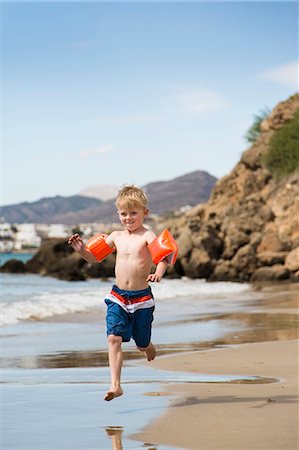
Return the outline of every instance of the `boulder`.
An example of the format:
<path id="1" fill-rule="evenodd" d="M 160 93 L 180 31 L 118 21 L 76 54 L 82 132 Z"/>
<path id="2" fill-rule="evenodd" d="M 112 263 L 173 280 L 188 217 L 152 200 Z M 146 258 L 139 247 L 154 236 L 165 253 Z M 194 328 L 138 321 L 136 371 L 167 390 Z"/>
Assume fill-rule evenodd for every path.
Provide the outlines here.
<path id="1" fill-rule="evenodd" d="M 214 264 L 208 254 L 204 249 L 194 248 L 191 255 L 190 259 L 182 258 L 181 262 L 183 270 L 185 275 L 191 278 L 208 278 L 212 272 L 214 267 Z"/>
<path id="2" fill-rule="evenodd" d="M 71 248 L 65 240 L 61 239 L 47 239 L 42 245 L 39 250 L 30 261 L 26 262 L 26 271 L 33 273 L 50 276 L 69 281 L 81 281 L 93 277 L 105 277 L 103 278 L 114 276 L 114 266 L 115 256 L 111 255 L 104 261 L 100 264 L 89 264 L 78 254 Z"/>
<path id="3" fill-rule="evenodd" d="M 193 247 L 193 244 L 191 240 L 191 236 L 192 236 L 191 232 L 189 228 L 185 227 L 186 228 L 183 228 L 178 238 L 177 237 L 177 241 L 179 252 L 179 258 L 181 259 L 187 257 L 190 255 Z"/>
<path id="4" fill-rule="evenodd" d="M 284 264 L 286 258 L 287 252 L 277 252 L 265 251 L 267 252 L 262 252 L 257 255 L 257 264 L 260 266 L 271 266 L 275 264 Z"/>
<path id="5" fill-rule="evenodd" d="M 0 267 L 0 272 L 5 273 L 24 273 L 26 272 L 26 268 L 24 263 L 21 261 L 16 259 L 12 259 L 10 260 L 9 260 Z"/>
<path id="6" fill-rule="evenodd" d="M 292 272 L 295 272 L 299 270 L 299 245 L 298 247 L 292 250 L 287 256 L 285 261 L 285 265 L 288 270 Z"/>
<path id="7" fill-rule="evenodd" d="M 251 282 L 264 281 L 279 281 L 288 279 L 290 274 L 289 270 L 283 265 L 279 264 L 277 264 L 270 267 L 261 267 L 255 270 L 252 275 L 250 280 Z"/>
<path id="8" fill-rule="evenodd" d="M 232 266 L 231 262 L 232 261 L 220 259 L 222 260 L 217 261 L 217 263 L 212 274 L 210 275 L 209 280 L 210 281 L 238 281 L 238 272 L 236 268 Z"/>
<path id="9" fill-rule="evenodd" d="M 248 281 L 251 275 L 256 267 L 256 253 L 250 245 L 246 245 L 241 247 L 234 256 L 231 261 L 231 265 L 234 267 L 238 274 L 238 281 Z"/>

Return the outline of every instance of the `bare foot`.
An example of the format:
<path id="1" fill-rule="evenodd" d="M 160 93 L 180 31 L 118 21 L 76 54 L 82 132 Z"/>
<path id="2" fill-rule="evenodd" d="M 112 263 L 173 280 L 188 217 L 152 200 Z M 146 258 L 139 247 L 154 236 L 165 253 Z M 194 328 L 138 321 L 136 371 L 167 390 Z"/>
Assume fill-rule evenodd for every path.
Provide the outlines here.
<path id="1" fill-rule="evenodd" d="M 147 358 L 148 361 L 152 361 L 155 358 L 156 354 L 156 350 L 153 344 L 151 342 L 145 350 L 145 354 Z"/>
<path id="2" fill-rule="evenodd" d="M 109 390 L 104 398 L 105 401 L 110 401 L 119 396 L 123 395 L 123 391 L 121 387 L 117 388 L 113 388 Z"/>

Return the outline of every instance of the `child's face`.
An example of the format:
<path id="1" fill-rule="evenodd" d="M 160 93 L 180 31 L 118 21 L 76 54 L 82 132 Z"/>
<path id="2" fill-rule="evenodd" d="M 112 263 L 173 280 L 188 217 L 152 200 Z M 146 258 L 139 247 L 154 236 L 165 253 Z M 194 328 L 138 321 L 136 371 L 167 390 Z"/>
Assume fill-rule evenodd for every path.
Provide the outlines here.
<path id="1" fill-rule="evenodd" d="M 120 220 L 122 224 L 127 230 L 131 232 L 135 231 L 143 224 L 144 218 L 148 213 L 148 211 L 146 208 L 138 207 L 129 208 L 123 207 L 119 207 L 118 211 L 119 217 Z"/>

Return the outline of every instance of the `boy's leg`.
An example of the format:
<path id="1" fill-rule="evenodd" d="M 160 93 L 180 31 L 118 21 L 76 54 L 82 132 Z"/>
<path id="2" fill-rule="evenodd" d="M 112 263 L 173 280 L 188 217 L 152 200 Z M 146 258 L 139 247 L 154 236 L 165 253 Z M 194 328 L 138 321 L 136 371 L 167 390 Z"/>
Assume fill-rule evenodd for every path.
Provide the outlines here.
<path id="1" fill-rule="evenodd" d="M 111 377 L 111 386 L 105 397 L 105 401 L 109 401 L 116 397 L 120 396 L 124 393 L 121 388 L 120 381 L 121 371 L 123 358 L 122 351 L 122 342 L 126 342 L 130 340 L 131 334 L 131 326 L 128 315 L 119 305 L 107 299 L 104 300 L 107 306 L 106 325 L 107 325 L 108 347 L 109 349 L 108 354 Z"/>
<path id="2" fill-rule="evenodd" d="M 142 351 L 146 354 L 144 355 L 146 356 L 148 361 L 152 361 L 155 358 L 156 354 L 156 350 L 151 341 L 147 347 L 141 347 L 137 346 L 138 350 Z"/>
<path id="3" fill-rule="evenodd" d="M 151 332 L 153 317 L 154 307 L 149 308 L 141 309 L 134 312 L 133 337 L 136 343 L 138 350 L 144 352 L 146 356 L 148 361 L 150 361 L 154 359 L 156 355 L 156 350 L 154 346 L 151 341 Z"/>
<path id="4" fill-rule="evenodd" d="M 108 337 L 109 352 L 108 353 L 110 371 L 111 379 L 111 384 L 110 389 L 107 393 L 105 397 L 105 401 L 110 401 L 116 397 L 121 396 L 123 393 L 120 382 L 123 358 L 121 344 L 122 346 L 122 337 L 111 334 Z"/>

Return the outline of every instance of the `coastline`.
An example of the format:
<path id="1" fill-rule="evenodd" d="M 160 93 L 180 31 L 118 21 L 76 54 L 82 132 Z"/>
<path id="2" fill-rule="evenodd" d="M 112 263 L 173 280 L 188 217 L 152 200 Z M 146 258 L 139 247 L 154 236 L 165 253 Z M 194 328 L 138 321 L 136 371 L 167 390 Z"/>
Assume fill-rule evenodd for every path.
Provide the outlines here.
<path id="1" fill-rule="evenodd" d="M 256 384 L 246 383 L 193 383 L 167 386 L 164 393 L 176 397 L 169 402 L 169 407 L 163 415 L 149 424 L 146 428 L 131 437 L 137 440 L 153 442 L 157 445 L 172 445 L 179 448 L 199 450 L 260 450 L 298 450 L 298 339 L 263 342 L 245 344 L 207 351 L 199 351 L 158 358 L 152 363 L 157 369 L 205 374 L 251 375 L 277 379 L 277 382 Z"/>

